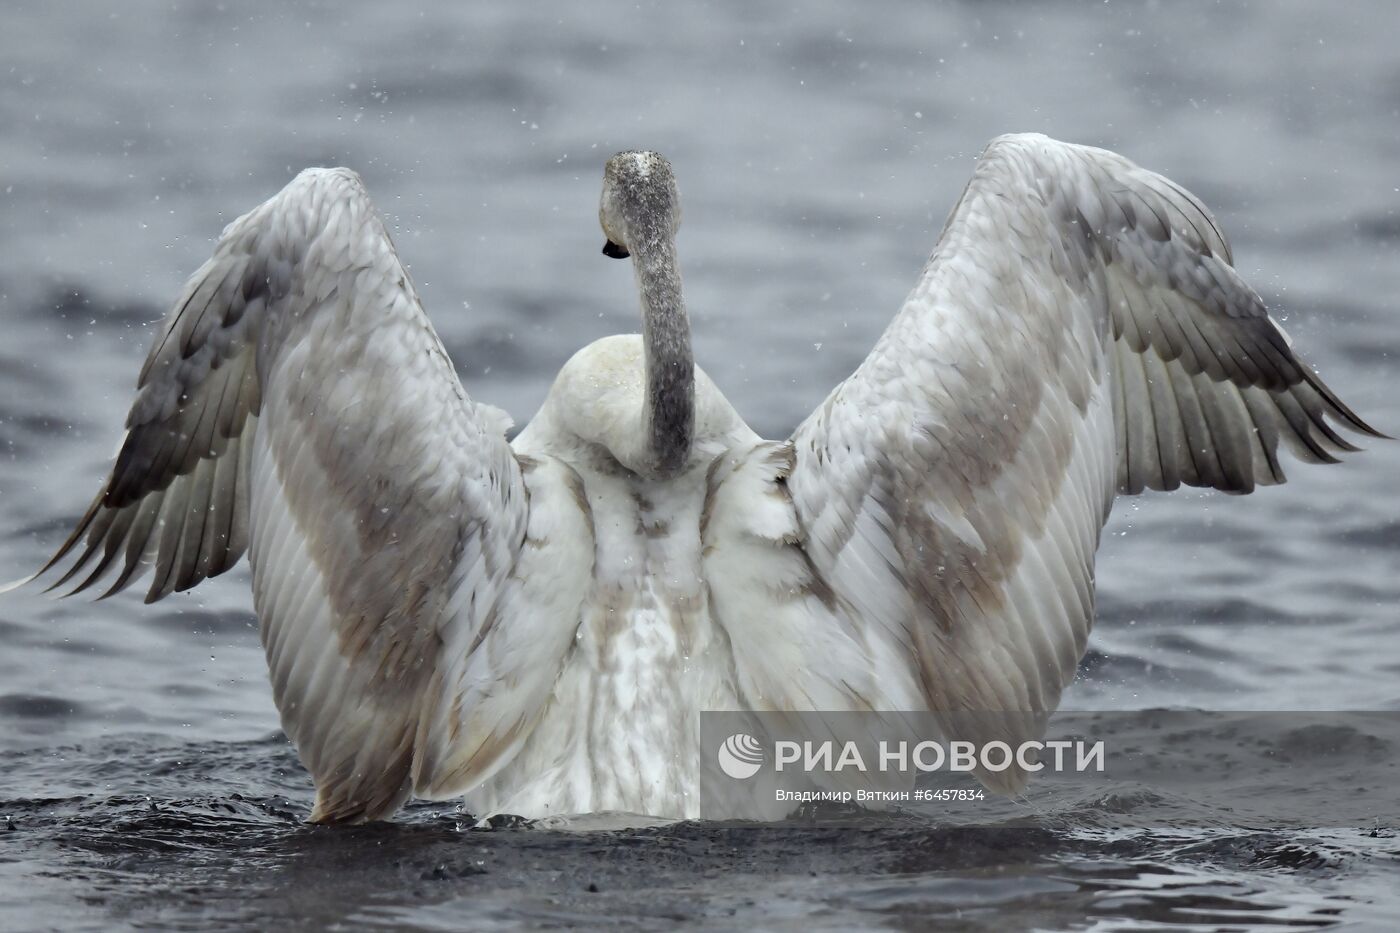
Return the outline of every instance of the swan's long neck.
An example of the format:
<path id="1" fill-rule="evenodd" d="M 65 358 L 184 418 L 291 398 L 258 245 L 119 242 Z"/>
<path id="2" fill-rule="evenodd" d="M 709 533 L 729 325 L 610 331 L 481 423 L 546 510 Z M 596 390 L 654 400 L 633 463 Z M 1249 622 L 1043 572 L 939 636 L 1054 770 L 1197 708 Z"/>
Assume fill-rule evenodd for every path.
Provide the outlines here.
<path id="1" fill-rule="evenodd" d="M 642 306 L 646 391 L 642 425 L 655 477 L 668 478 L 679 472 L 689 458 L 694 435 L 694 368 L 689 321 L 684 303 L 673 235 L 660 217 L 643 215 L 630 222 L 629 245 L 639 286 Z"/>

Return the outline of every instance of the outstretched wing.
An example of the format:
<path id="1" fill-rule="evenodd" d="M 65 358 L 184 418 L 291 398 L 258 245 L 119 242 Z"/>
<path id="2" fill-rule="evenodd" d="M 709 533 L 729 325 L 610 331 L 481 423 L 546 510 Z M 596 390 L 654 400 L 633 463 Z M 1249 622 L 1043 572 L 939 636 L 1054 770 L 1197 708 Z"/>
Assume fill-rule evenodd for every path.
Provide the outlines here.
<path id="1" fill-rule="evenodd" d="M 1309 460 L 1328 461 L 1353 448 L 1334 426 L 1375 435 L 1296 355 L 1258 297 L 1232 269 L 1229 245 L 1204 207 L 1180 187 L 1109 152 L 1027 135 L 1000 137 L 986 149 L 915 290 L 867 359 L 792 436 L 795 462 L 782 481 L 795 509 L 802 551 L 828 598 L 883 658 L 898 656 L 909 666 L 891 681 L 916 680 L 927 704 L 969 737 L 1017 739 L 1039 730 L 1042 717 L 976 720 L 983 711 L 1053 712 L 1084 651 L 1093 615 L 1093 557 L 1115 490 L 1172 489 L 1183 483 L 1240 492 L 1285 479 L 1276 455 L 1280 440 Z"/>
<path id="2" fill-rule="evenodd" d="M 131 584 L 148 565 L 155 568 L 147 602 L 233 567 L 250 541 L 256 605 L 282 720 L 318 786 L 315 820 L 369 820 L 392 812 L 410 794 L 416 759 L 444 757 L 447 723 L 441 711 L 444 672 L 459 667 L 494 607 L 526 534 L 527 506 L 520 466 L 505 441 L 505 415 L 468 398 L 358 177 L 346 169 L 306 170 L 276 196 L 227 227 L 210 260 L 194 275 L 168 317 L 140 375 L 139 390 L 112 475 L 72 535 L 45 569 L 69 562 L 61 580 L 82 591 L 116 572 L 109 594 Z M 442 659 L 444 643 L 462 647 L 463 658 Z"/>

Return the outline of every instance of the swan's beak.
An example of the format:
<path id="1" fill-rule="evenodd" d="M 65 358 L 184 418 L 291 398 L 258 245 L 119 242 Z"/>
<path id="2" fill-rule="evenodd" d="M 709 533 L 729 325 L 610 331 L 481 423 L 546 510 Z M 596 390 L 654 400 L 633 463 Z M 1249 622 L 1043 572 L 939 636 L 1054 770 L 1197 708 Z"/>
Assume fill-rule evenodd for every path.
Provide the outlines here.
<path id="1" fill-rule="evenodd" d="M 603 255 L 613 258 L 620 259 L 625 259 L 629 257 L 629 252 L 624 248 L 609 239 L 606 241 L 602 251 Z"/>

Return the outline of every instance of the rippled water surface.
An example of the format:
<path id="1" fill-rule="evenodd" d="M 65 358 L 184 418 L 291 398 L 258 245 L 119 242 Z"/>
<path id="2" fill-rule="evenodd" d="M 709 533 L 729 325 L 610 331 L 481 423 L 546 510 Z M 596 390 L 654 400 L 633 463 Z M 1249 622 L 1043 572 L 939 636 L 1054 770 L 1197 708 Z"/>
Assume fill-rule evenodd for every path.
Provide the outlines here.
<path id="1" fill-rule="evenodd" d="M 1201 194 L 1233 240 L 1238 268 L 1268 299 L 1303 352 L 1357 410 L 1394 435 L 1400 223 L 1400 12 L 1389 3 L 1073 4 L 590 4 L 164 3 L 10 5 L 0 35 L 0 575 L 8 579 L 34 568 L 59 540 L 104 475 L 154 322 L 225 224 L 310 164 L 349 164 L 365 176 L 471 393 L 528 420 L 567 355 L 594 337 L 637 329 L 630 272 L 599 257 L 596 199 L 603 158 L 622 147 L 655 147 L 673 159 L 685 202 L 681 249 L 700 362 L 760 433 L 782 437 L 864 356 L 912 283 L 982 144 L 1000 132 L 1030 130 L 1117 149 Z M 0 929 L 533 927 L 577 923 L 646 928 L 685 918 L 720 927 L 908 926 L 953 929 L 1386 929 L 1398 913 L 1396 812 L 1356 826 L 1254 831 L 1189 803 L 1151 832 L 1104 831 L 1086 810 L 1011 806 L 997 828 L 949 828 L 927 813 L 857 820 L 853 827 L 476 828 L 450 805 L 412 806 L 395 824 L 344 831 L 305 827 L 309 782 L 278 732 L 243 570 L 148 608 L 133 593 L 101 603 L 50 601 L 28 592 L 0 597 Z M 1330 469 L 1293 466 L 1290 485 L 1241 499 L 1187 492 L 1119 503 L 1100 558 L 1100 619 L 1070 705 L 1087 708 L 1400 709 L 1399 444 L 1389 443 Z M 1321 783 L 1298 794 L 1345 792 Z"/>

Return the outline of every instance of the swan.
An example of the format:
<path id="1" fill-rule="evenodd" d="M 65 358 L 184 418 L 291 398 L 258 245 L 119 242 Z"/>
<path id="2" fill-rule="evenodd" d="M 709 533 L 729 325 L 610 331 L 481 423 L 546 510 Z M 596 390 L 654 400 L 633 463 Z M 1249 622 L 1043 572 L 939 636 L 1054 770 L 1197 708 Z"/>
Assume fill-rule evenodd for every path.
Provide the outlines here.
<path id="1" fill-rule="evenodd" d="M 606 337 L 583 348 L 564 364 L 535 419 L 508 443 L 509 417 L 466 393 L 357 174 L 344 168 L 306 169 L 273 198 L 231 223 L 170 310 L 143 366 L 118 457 L 98 496 L 46 566 L 76 593 L 106 582 L 105 597 L 152 571 L 147 603 L 190 588 L 250 557 L 254 602 L 281 721 L 317 787 L 312 821 L 360 822 L 390 817 L 409 797 L 464 797 L 472 812 L 539 816 L 617 811 L 671 818 L 696 816 L 694 756 L 701 710 L 925 710 L 946 718 L 989 710 L 1030 711 L 1033 734 L 1074 675 L 1092 624 L 1094 553 L 1115 495 L 1199 485 L 1237 494 L 1284 481 L 1280 445 L 1307 462 L 1330 462 L 1356 448 L 1339 430 L 1380 437 L 1320 380 L 1233 267 L 1229 244 L 1206 208 L 1186 190 L 1114 153 L 1033 135 L 1007 135 L 986 146 L 914 289 L 866 360 L 784 441 L 760 439 L 694 360 L 676 247 L 681 205 L 671 165 L 655 152 L 622 152 L 606 162 L 599 212 L 607 256 L 631 260 L 641 304 L 641 335 Z M 1014 791 L 1025 774 L 982 777 Z"/>

